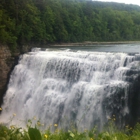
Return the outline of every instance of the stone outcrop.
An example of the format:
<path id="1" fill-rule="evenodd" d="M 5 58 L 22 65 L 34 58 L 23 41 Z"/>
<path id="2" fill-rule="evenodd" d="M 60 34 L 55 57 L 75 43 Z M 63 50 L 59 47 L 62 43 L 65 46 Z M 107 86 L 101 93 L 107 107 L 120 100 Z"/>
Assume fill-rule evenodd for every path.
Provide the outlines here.
<path id="1" fill-rule="evenodd" d="M 7 86 L 7 85 L 9 78 L 10 73 L 14 64 L 15 64 L 15 57 L 12 56 L 10 51 L 8 47 L 6 46 L 0 45 L 0 105 L 2 104 L 2 100 L 3 96 L 5 93 Z"/>
<path id="2" fill-rule="evenodd" d="M 3 101 L 3 97 L 6 92 L 8 83 L 9 81 L 10 75 L 14 67 L 18 62 L 19 55 L 27 52 L 31 50 L 32 46 L 31 48 L 31 45 L 27 45 L 19 46 L 18 49 L 20 50 L 15 50 L 17 51 L 13 54 L 11 54 L 11 52 L 8 46 L 0 44 L 0 107 Z"/>

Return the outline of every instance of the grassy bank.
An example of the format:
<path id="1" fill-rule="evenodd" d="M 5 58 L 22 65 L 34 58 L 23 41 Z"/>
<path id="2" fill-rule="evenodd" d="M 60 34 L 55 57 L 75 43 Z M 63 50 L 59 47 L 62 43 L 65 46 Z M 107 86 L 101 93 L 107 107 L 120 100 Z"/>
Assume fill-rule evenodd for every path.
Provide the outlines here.
<path id="1" fill-rule="evenodd" d="M 140 140 L 140 124 L 138 124 L 133 128 L 126 126 L 125 129 L 120 131 L 116 129 L 114 124 L 112 120 L 107 127 L 101 132 L 99 132 L 94 128 L 90 130 L 84 130 L 84 131 L 79 133 L 75 128 L 74 130 L 74 128 L 67 131 L 63 130 L 64 129 L 59 129 L 59 126 L 56 124 L 50 125 L 47 130 L 43 131 L 41 131 L 42 124 L 38 121 L 34 127 L 32 125 L 32 121 L 29 120 L 26 129 L 21 128 L 14 125 L 8 127 L 2 124 L 0 126 L 0 140 Z M 49 130 L 53 129 L 54 131 L 52 132 Z"/>

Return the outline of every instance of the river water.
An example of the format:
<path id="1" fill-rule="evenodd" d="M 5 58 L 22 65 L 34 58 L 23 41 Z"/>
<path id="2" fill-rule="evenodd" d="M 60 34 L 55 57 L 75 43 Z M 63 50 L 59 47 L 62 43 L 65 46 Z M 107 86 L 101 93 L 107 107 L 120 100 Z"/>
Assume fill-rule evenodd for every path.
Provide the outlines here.
<path id="1" fill-rule="evenodd" d="M 59 49 L 64 49 L 69 48 L 69 49 L 77 51 L 77 50 L 86 51 L 90 51 L 105 52 L 118 52 L 133 53 L 140 53 L 140 43 L 135 43 L 137 44 L 118 44 L 102 45 L 93 45 L 83 46 L 85 45 L 81 46 L 74 46 L 60 47 L 59 45 Z"/>

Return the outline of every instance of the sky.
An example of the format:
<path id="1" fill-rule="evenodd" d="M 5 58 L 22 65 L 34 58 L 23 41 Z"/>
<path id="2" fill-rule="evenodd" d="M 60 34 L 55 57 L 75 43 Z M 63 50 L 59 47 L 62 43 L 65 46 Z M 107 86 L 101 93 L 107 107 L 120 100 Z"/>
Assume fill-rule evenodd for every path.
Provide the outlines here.
<path id="1" fill-rule="evenodd" d="M 132 4 L 139 5 L 140 7 L 140 0 L 96 0 L 94 1 L 98 1 L 111 2 L 115 2 L 128 4 Z"/>

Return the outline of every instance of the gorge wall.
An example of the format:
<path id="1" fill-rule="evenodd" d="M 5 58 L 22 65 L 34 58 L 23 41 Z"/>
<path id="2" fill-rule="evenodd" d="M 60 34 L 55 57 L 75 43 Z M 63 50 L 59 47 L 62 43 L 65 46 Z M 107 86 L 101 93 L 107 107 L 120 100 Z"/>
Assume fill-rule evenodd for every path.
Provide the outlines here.
<path id="1" fill-rule="evenodd" d="M 1 106 L 3 98 L 4 95 L 7 89 L 7 85 L 9 81 L 10 75 L 14 67 L 18 62 L 19 55 L 25 53 L 26 53 L 31 50 L 31 46 L 33 45 L 34 47 L 34 44 L 30 45 L 24 45 L 19 47 L 18 46 L 19 50 L 12 54 L 12 53 L 7 45 L 2 45 L 0 42 L 0 106 Z"/>
<path id="2" fill-rule="evenodd" d="M 4 95 L 7 88 L 7 84 L 9 79 L 10 74 L 16 62 L 16 57 L 17 59 L 18 55 L 12 55 L 10 50 L 9 50 L 8 46 L 0 45 L 0 105 L 2 104 L 2 100 Z"/>
<path id="3" fill-rule="evenodd" d="M 14 68 L 14 67 L 18 62 L 19 55 L 27 52 L 31 50 L 31 46 L 35 44 L 29 45 L 23 45 L 19 47 L 20 46 L 16 47 L 19 49 L 17 50 L 16 51 L 16 52 L 12 54 L 12 53 L 7 45 L 4 45 L 0 44 L 0 106 L 2 105 L 3 101 L 3 97 L 7 89 L 7 85 L 9 81 L 10 75 L 12 71 Z"/>

